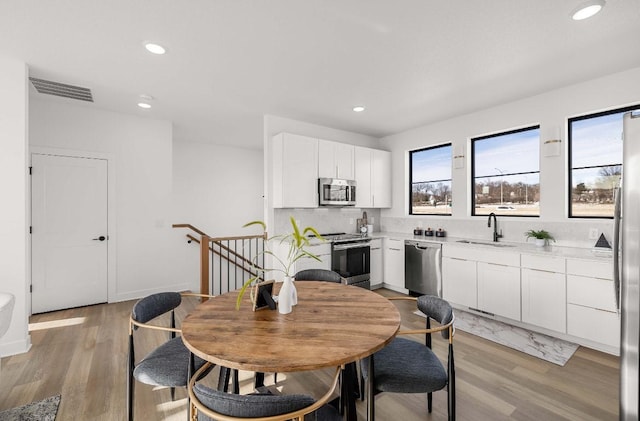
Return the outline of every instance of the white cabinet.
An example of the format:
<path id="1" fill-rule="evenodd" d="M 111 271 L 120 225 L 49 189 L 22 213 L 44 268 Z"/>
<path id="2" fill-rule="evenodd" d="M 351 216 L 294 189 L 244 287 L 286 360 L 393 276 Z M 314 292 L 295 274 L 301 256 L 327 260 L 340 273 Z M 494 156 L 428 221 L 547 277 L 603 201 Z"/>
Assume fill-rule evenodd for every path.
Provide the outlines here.
<path id="1" fill-rule="evenodd" d="M 383 283 L 383 262 L 382 243 L 382 239 L 378 238 L 379 239 L 372 239 L 370 245 L 370 283 L 371 287 L 378 286 Z"/>
<path id="2" fill-rule="evenodd" d="M 579 337 L 615 348 L 619 348 L 620 332 L 620 320 L 616 309 L 614 287 L 612 279 L 612 262 L 599 262 L 576 259 L 567 259 L 567 333 Z"/>
<path id="3" fill-rule="evenodd" d="M 509 266 L 483 262 L 478 262 L 477 266 L 478 298 L 478 308 L 484 311 L 505 317 L 515 320 L 520 320 L 520 268 Z"/>
<path id="4" fill-rule="evenodd" d="M 397 291 L 405 292 L 404 283 L 404 239 L 385 238 L 384 245 L 384 285 Z"/>
<path id="5" fill-rule="evenodd" d="M 372 185 L 372 172 L 371 168 L 372 160 L 372 149 L 358 146 L 355 146 L 355 170 L 356 192 L 356 207 L 363 208 L 373 208 Z"/>
<path id="6" fill-rule="evenodd" d="M 564 258 L 522 254 L 521 259 L 522 321 L 528 323 L 566 334 L 566 286 L 565 263 Z"/>
<path id="7" fill-rule="evenodd" d="M 391 208 L 391 153 L 387 151 L 379 150 L 374 149 L 372 155 L 371 178 L 372 185 L 371 189 L 372 193 L 372 207 L 377 208 Z"/>
<path id="8" fill-rule="evenodd" d="M 318 244 L 312 244 L 304 248 L 312 254 L 318 257 L 320 261 L 310 258 L 304 258 L 295 262 L 295 271 L 296 273 L 302 270 L 311 269 L 322 269 L 331 270 L 331 243 L 322 243 Z"/>
<path id="9" fill-rule="evenodd" d="M 443 248 L 443 298 L 453 303 L 477 309 L 516 320 L 520 320 L 520 257 L 519 253 L 453 246 L 445 244 Z"/>
<path id="10" fill-rule="evenodd" d="M 476 262 L 456 257 L 445 257 L 443 249 L 442 268 L 443 290 L 443 298 L 449 302 L 473 308 L 477 308 L 477 283 Z"/>
<path id="11" fill-rule="evenodd" d="M 347 179 L 352 180 L 355 178 L 354 167 L 354 145 L 351 145 L 337 142 L 322 140 L 318 140 L 318 177 Z"/>
<path id="12" fill-rule="evenodd" d="M 356 146 L 355 149 L 355 179 L 357 184 L 356 203 L 356 207 L 367 208 L 386 208 L 391 207 L 391 152 Z"/>
<path id="13" fill-rule="evenodd" d="M 282 133 L 275 136 L 272 140 L 273 197 L 273 208 L 314 208 L 318 206 L 318 139 L 287 133 Z"/>

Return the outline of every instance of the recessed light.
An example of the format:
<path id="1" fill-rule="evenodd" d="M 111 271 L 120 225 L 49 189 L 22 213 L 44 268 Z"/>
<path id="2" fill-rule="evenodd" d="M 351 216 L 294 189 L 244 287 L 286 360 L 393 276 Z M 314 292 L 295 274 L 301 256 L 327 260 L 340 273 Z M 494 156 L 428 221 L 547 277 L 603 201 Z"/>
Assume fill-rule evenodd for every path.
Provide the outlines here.
<path id="1" fill-rule="evenodd" d="M 363 106 L 354 106 L 353 109 L 354 112 L 361 112 L 365 110 L 365 107 Z"/>
<path id="2" fill-rule="evenodd" d="M 570 15 L 573 20 L 583 20 L 591 17 L 599 12 L 603 8 L 605 4 L 605 0 L 590 0 L 582 3 L 572 11 Z"/>
<path id="3" fill-rule="evenodd" d="M 162 55 L 166 53 L 166 49 L 160 45 L 155 43 L 145 42 L 144 47 L 151 53 L 158 55 Z"/>
<path id="4" fill-rule="evenodd" d="M 141 108 L 146 109 L 150 109 L 151 107 L 151 105 L 147 103 L 143 102 L 139 102 L 137 105 Z"/>

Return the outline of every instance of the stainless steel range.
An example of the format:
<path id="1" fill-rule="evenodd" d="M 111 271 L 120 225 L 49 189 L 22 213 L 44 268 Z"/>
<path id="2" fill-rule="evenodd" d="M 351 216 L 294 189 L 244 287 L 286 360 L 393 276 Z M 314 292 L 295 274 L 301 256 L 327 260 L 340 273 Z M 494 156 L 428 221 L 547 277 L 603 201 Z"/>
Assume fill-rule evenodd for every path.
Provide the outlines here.
<path id="1" fill-rule="evenodd" d="M 339 274 L 345 279 L 348 285 L 354 285 L 370 289 L 370 238 L 359 234 L 333 233 L 331 234 L 323 234 L 323 237 L 332 242 L 332 248 L 331 269 Z"/>

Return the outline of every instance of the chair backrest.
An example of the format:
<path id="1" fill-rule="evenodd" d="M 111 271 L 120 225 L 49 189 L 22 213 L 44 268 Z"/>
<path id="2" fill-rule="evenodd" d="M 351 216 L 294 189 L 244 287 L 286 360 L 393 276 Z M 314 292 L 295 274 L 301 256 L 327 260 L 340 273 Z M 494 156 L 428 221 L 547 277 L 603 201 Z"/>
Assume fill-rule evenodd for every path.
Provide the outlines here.
<path id="1" fill-rule="evenodd" d="M 417 308 L 426 315 L 426 316 L 438 321 L 442 325 L 448 324 L 453 318 L 453 310 L 450 304 L 446 301 L 436 296 L 428 295 L 424 295 L 417 298 Z M 447 329 L 441 331 L 442 337 L 449 340 L 449 330 Z"/>
<path id="2" fill-rule="evenodd" d="M 231 394 L 212 389 L 196 382 L 211 368 L 212 363 L 205 363 L 192 377 L 188 386 L 188 392 L 191 403 L 198 411 L 198 420 L 238 421 L 256 419 L 274 421 L 281 421 L 294 419 L 302 420 L 304 416 L 318 410 L 323 411 L 323 406 L 332 398 L 339 379 L 341 370 L 337 367 L 329 389 L 322 397 L 317 400 L 310 396 L 297 394 L 291 395 L 245 395 Z"/>
<path id="3" fill-rule="evenodd" d="M 176 308 L 181 304 L 181 297 L 180 293 L 174 292 L 163 292 L 150 295 L 141 299 L 133 306 L 132 313 L 132 319 L 140 323 L 146 323 L 151 320 Z"/>
<path id="4" fill-rule="evenodd" d="M 298 281 L 312 280 L 313 281 L 324 281 L 329 282 L 342 283 L 342 277 L 337 273 L 333 271 L 324 269 L 307 269 L 298 272 L 295 276 L 295 280 Z"/>

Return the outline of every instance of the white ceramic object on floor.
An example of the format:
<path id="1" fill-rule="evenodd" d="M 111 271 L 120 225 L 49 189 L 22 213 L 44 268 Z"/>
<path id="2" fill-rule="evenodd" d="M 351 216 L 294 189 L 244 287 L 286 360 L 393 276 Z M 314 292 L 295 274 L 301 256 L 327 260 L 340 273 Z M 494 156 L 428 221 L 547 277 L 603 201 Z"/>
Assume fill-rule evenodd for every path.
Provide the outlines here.
<path id="1" fill-rule="evenodd" d="M 0 338 L 6 333 L 9 328 L 12 316 L 13 309 L 15 301 L 14 295 L 7 293 L 0 293 Z"/>

